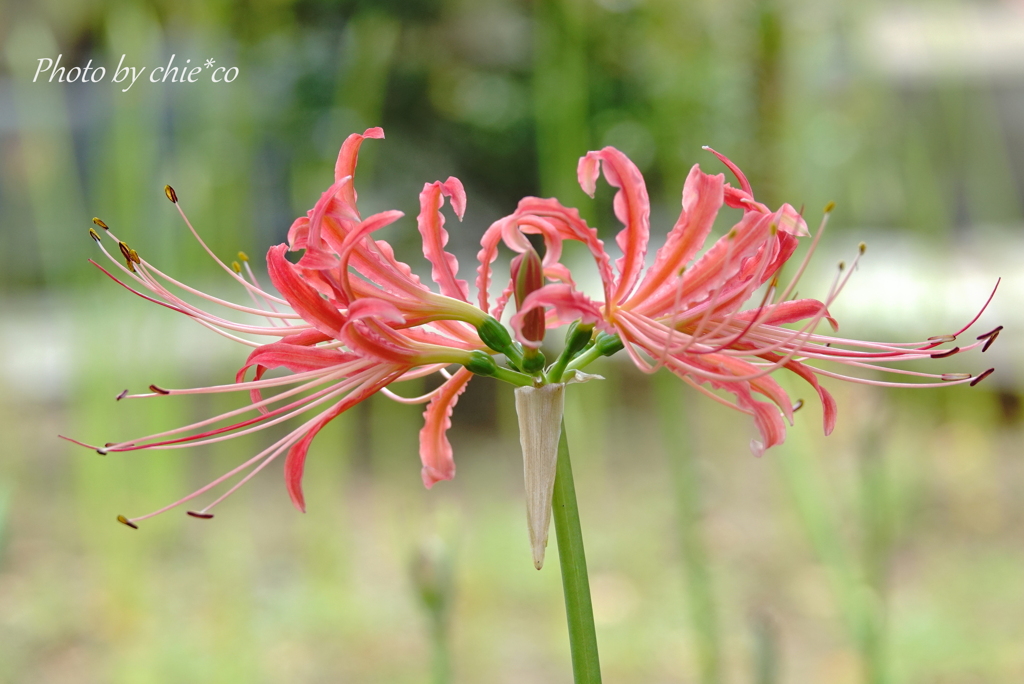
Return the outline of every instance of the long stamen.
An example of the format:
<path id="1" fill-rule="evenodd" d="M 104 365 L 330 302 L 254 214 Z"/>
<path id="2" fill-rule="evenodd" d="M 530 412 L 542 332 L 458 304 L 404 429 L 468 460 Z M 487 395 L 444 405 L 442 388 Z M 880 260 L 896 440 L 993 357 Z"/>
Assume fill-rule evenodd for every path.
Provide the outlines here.
<path id="1" fill-rule="evenodd" d="M 176 195 L 172 189 L 167 194 L 192 234 L 206 252 L 227 274 L 238 282 L 247 289 L 254 290 L 262 296 L 266 297 L 269 301 L 273 301 L 287 306 L 287 301 L 269 294 L 247 282 L 244 278 L 237 274 L 212 251 L 202 239 L 189 220 L 181 207 Z M 168 185 L 165 190 L 171 187 Z"/>

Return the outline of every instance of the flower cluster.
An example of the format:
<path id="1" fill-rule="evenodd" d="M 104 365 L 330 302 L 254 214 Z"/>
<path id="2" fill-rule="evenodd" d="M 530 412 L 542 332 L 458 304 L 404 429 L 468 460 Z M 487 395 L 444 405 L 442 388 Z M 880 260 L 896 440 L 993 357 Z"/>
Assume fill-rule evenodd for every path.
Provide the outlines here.
<path id="1" fill-rule="evenodd" d="M 102 232 L 89 230 L 115 268 L 98 267 L 124 287 L 253 349 L 232 384 L 194 389 L 151 388 L 149 393 L 117 398 L 242 391 L 251 393 L 249 405 L 197 423 L 133 440 L 89 446 L 103 454 L 148 449 L 172 449 L 215 443 L 315 412 L 274 444 L 200 489 L 150 514 L 119 520 L 129 526 L 190 501 L 236 478 L 223 494 L 189 515 L 208 519 L 211 509 L 283 454 L 286 486 L 293 503 L 303 511 L 302 474 L 310 443 L 328 422 L 376 392 L 405 403 L 427 403 L 419 443 L 424 485 L 454 477 L 455 467 L 447 432 L 453 408 L 474 374 L 495 377 L 516 386 L 528 487 L 539 503 L 530 504 L 535 563 L 543 558 L 558 422 L 561 416 L 561 386 L 590 377 L 580 371 L 596 359 L 623 350 L 644 373 L 664 368 L 701 392 L 752 417 L 761 438 L 751 442 L 755 455 L 782 442 L 796 407 L 771 374 L 783 368 L 806 380 L 822 401 L 825 433 L 836 424 L 836 403 L 819 381 L 819 376 L 874 384 L 917 387 L 978 382 L 988 374 L 932 374 L 889 367 L 889 363 L 947 356 L 993 343 L 999 328 L 962 347 L 946 348 L 975 321 L 954 334 L 905 343 L 858 342 L 816 332 L 823 319 L 837 327 L 828 309 L 856 266 L 841 271 L 825 300 L 789 299 L 824 229 L 829 210 L 791 282 L 782 288 L 776 276 L 808 231 L 802 215 L 787 203 L 774 211 L 756 200 L 745 176 L 726 157 L 712 151 L 737 178 L 738 188 L 694 165 L 685 182 L 680 216 L 648 266 L 650 205 L 644 179 L 626 155 L 611 147 L 585 154 L 578 166 L 579 183 L 592 197 L 600 175 L 615 189 L 614 213 L 623 226 L 615 239 L 622 255 L 613 264 L 595 230 L 557 200 L 528 197 L 482 235 L 474 304 L 455 256 L 446 251 L 445 199 L 461 221 L 467 197 L 458 178 L 423 185 L 417 223 L 436 292 L 372 233 L 402 217 L 402 212 L 387 211 L 363 218 L 358 209 L 354 178 L 359 149 L 365 138 L 383 138 L 382 129 L 373 128 L 345 140 L 335 168 L 335 180 L 312 209 L 290 227 L 287 243 L 269 248 L 266 268 L 275 292 L 261 286 L 244 255 L 230 265 L 220 261 L 196 233 L 169 186 L 166 191 L 192 233 L 229 276 L 248 292 L 253 305 L 238 305 L 191 288 L 157 269 L 95 219 L 96 225 L 118 243 L 122 260 L 105 250 Z M 603 287 L 603 301 L 581 292 L 561 258 L 565 240 L 582 242 L 593 256 Z M 812 365 L 824 361 L 916 377 L 918 382 L 901 383 L 851 377 Z M 395 383 L 436 373 L 444 377 L 439 387 L 421 397 L 403 398 L 388 388 Z M 515 252 L 508 284 L 492 304 L 493 265 L 502 244 Z M 741 220 L 698 257 L 723 205 L 743 210 Z M 183 293 L 266 320 L 266 325 L 235 322 L 189 303 Z M 568 324 L 565 347 L 550 364 L 540 349 L 547 330 Z M 509 331 L 499 322 L 512 299 L 516 305 Z M 526 236 L 539 235 L 546 247 L 541 259 Z M 746 302 L 763 289 L 759 305 L 744 309 Z M 272 369 L 286 369 L 287 374 L 267 377 Z M 530 463 L 545 462 L 540 476 Z M 304 252 L 294 264 L 286 254 Z"/>

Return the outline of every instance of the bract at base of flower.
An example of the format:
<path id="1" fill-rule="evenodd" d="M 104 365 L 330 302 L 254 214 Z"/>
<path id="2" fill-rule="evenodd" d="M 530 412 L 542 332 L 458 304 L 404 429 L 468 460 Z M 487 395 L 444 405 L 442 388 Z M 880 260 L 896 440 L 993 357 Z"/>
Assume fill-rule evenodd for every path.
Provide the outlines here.
<path id="1" fill-rule="evenodd" d="M 515 390 L 515 399 L 520 431 L 520 440 L 523 453 L 528 525 L 534 564 L 538 570 L 542 568 L 549 534 L 552 500 L 556 472 L 558 444 L 564 405 L 564 383 L 554 383 L 538 387 L 520 387 Z"/>

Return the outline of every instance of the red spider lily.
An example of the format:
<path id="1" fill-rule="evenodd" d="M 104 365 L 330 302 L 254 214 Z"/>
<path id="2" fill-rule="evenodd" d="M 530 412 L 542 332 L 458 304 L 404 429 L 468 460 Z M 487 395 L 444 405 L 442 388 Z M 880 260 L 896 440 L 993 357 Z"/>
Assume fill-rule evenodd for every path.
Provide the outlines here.
<path id="1" fill-rule="evenodd" d="M 253 306 L 238 305 L 198 291 L 161 272 L 115 236 L 100 219 L 93 220 L 118 243 L 123 263 L 106 251 L 100 232 L 89 230 L 120 276 L 95 264 L 118 283 L 142 297 L 183 314 L 226 337 L 254 348 L 232 384 L 181 390 L 150 387 L 151 393 L 117 398 L 248 391 L 250 405 L 189 425 L 133 440 L 91 447 L 103 454 L 146 449 L 172 449 L 215 443 L 268 427 L 317 409 L 318 413 L 248 461 L 178 501 L 145 516 L 118 519 L 128 526 L 181 505 L 237 477 L 225 493 L 191 515 L 208 519 L 211 509 L 284 453 L 287 491 L 297 508 L 305 510 L 301 482 L 308 448 L 319 431 L 334 418 L 378 391 L 405 404 L 428 402 L 419 441 L 424 485 L 454 477 L 455 467 L 447 434 L 452 410 L 473 374 L 491 375 L 516 386 L 528 490 L 528 514 L 535 564 L 540 568 L 546 543 L 560 414 L 562 383 L 588 379 L 578 371 L 597 358 L 625 349 L 637 366 L 649 373 L 663 366 L 709 396 L 752 415 L 763 439 L 752 443 L 755 454 L 782 442 L 796 407 L 769 374 L 781 367 L 811 383 L 823 403 L 826 434 L 836 419 L 835 401 L 818 382 L 819 375 L 875 384 L 906 385 L 852 378 L 809 365 L 806 361 L 836 361 L 858 367 L 935 379 L 947 384 L 977 383 L 989 373 L 937 375 L 890 368 L 878 364 L 954 354 L 994 342 L 998 328 L 963 348 L 936 350 L 966 330 L 916 343 L 855 342 L 814 332 L 823 318 L 836 325 L 827 310 L 852 273 L 839 277 L 825 301 L 788 299 L 822 233 L 820 229 L 791 283 L 781 293 L 775 276 L 807 231 L 802 216 L 787 204 L 775 212 L 755 200 L 745 177 L 727 158 L 717 155 L 739 178 L 739 189 L 693 166 L 683 191 L 683 212 L 649 268 L 643 269 L 649 231 L 649 201 L 641 174 L 625 155 L 611 147 L 584 155 L 579 164 L 580 185 L 592 195 L 600 172 L 615 188 L 614 213 L 625 226 L 616 239 L 624 255 L 613 265 L 596 233 L 577 214 L 552 199 L 524 198 L 515 213 L 493 224 L 483 236 L 478 269 L 478 305 L 470 304 L 468 284 L 458 278 L 457 258 L 444 250 L 448 239 L 441 211 L 446 197 L 460 220 L 467 201 L 461 182 L 454 178 L 424 185 L 417 223 L 438 293 L 426 285 L 373 232 L 401 218 L 401 212 L 387 211 L 362 219 L 352 179 L 363 139 L 384 137 L 376 127 L 344 141 L 335 169 L 335 181 L 310 211 L 291 225 L 287 242 L 267 251 L 268 274 L 280 297 L 262 288 L 245 257 L 229 266 L 218 259 L 191 226 L 170 186 L 165 190 L 197 241 L 251 296 Z M 583 242 L 593 255 L 603 284 L 604 302 L 594 301 L 579 291 L 560 258 L 564 239 Z M 502 242 L 517 253 L 507 286 L 488 314 L 493 261 Z M 723 203 L 743 210 L 741 221 L 694 262 Z M 446 381 L 421 397 L 400 398 L 388 385 L 440 372 Z M 562 354 L 548 367 L 540 348 L 546 329 L 571 322 Z M 239 323 L 196 307 L 181 292 L 245 314 L 266 318 L 267 324 Z M 510 321 L 519 345 L 498 321 L 513 294 L 518 308 Z M 547 249 L 541 262 L 526 236 L 541 234 Z M 767 283 L 760 306 L 741 312 L 744 303 Z M 267 370 L 286 368 L 289 376 L 266 378 Z M 710 390 L 721 389 L 736 396 L 735 405 Z M 286 259 L 286 252 L 306 250 L 296 264 Z M 493 355 L 503 352 L 509 365 L 499 368 Z M 253 342 L 239 333 L 271 341 Z M 780 327 L 802 321 L 798 329 Z"/>
<path id="2" fill-rule="evenodd" d="M 649 200 L 643 177 L 635 165 L 619 150 L 609 147 L 582 156 L 577 174 L 583 190 L 593 197 L 600 173 L 616 189 L 613 212 L 624 227 L 615 238 L 623 256 L 613 265 L 596 233 L 576 212 L 550 199 L 524 198 L 514 213 L 494 223 L 483 237 L 478 280 L 481 308 L 486 309 L 490 269 L 499 241 L 522 253 L 529 247 L 521 233 L 541 234 L 547 246 L 543 269 L 549 283 L 532 291 L 510 321 L 522 345 L 534 344 L 523 328 L 530 317 L 545 309 L 548 328 L 574 321 L 596 325 L 606 336 L 568 365 L 569 369 L 581 367 L 620 342 L 638 368 L 650 374 L 663 366 L 709 397 L 752 416 L 762 439 L 750 442 L 756 456 L 785 439 L 785 418 L 792 422 L 795 405 L 770 374 L 783 367 L 810 383 L 822 402 L 825 434 L 832 432 L 837 414 L 835 399 L 817 381 L 822 376 L 884 386 L 917 387 L 980 382 L 992 369 L 975 377 L 965 373 L 932 374 L 888 367 L 887 363 L 948 356 L 983 345 L 985 351 L 999 333 L 998 328 L 966 346 L 936 351 L 941 344 L 951 342 L 973 325 L 981 313 L 960 331 L 918 342 L 899 343 L 859 342 L 814 332 L 823 318 L 839 329 L 827 309 L 849 279 L 857 262 L 841 270 L 826 300 L 789 299 L 824 229 L 831 206 L 790 284 L 780 289 L 776 275 L 808 232 L 801 214 L 787 203 L 775 211 L 756 201 L 746 177 L 730 160 L 709 148 L 738 178 L 739 189 L 725 182 L 723 174 L 709 175 L 693 165 L 682 192 L 682 212 L 650 266 L 644 269 L 649 237 Z M 564 239 L 585 243 L 594 258 L 603 286 L 604 302 L 592 300 L 576 288 L 567 269 L 558 262 Z M 820 361 L 831 361 L 866 369 L 930 379 L 938 382 L 900 383 L 852 377 L 808 364 Z M 739 222 L 695 261 L 723 204 L 744 210 Z M 765 295 L 756 309 L 740 310 L 756 291 L 767 284 Z M 509 296 L 507 291 L 491 311 L 499 317 Z M 735 403 L 710 390 L 732 393 Z M 781 326 L 800 322 L 796 330 Z"/>
<path id="3" fill-rule="evenodd" d="M 95 264 L 109 276 L 142 297 L 189 316 L 202 325 L 254 349 L 237 374 L 235 384 L 180 390 L 151 387 L 151 394 L 121 395 L 117 399 L 168 395 L 244 391 L 251 394 L 252 404 L 207 420 L 130 441 L 90 446 L 102 454 L 147 449 L 170 449 L 215 443 L 268 427 L 317 408 L 322 411 L 249 460 L 199 490 L 151 514 L 118 520 L 134 527 L 137 522 L 181 505 L 238 476 L 242 477 L 221 496 L 191 516 L 212 518 L 211 509 L 284 453 L 287 492 L 301 511 L 305 506 L 301 483 L 306 455 L 313 438 L 330 420 L 378 391 L 404 403 L 429 402 L 420 439 L 423 481 L 427 487 L 455 475 L 452 448 L 446 436 L 453 408 L 473 372 L 497 376 L 517 384 L 530 384 L 533 379 L 495 366 L 476 328 L 483 326 L 501 341 L 502 326 L 468 301 L 468 284 L 457 278 L 458 260 L 444 250 L 448 238 L 441 209 L 446 196 L 460 219 L 467 203 L 462 185 L 456 178 L 426 184 L 420 196 L 421 212 L 417 218 L 425 256 L 431 263 L 438 294 L 422 283 L 409 266 L 397 260 L 388 242 L 372 240 L 370 233 L 399 219 L 403 213 L 390 210 L 362 219 L 352 183 L 359 148 L 364 138 L 383 138 L 382 129 L 375 128 L 346 139 L 335 167 L 335 181 L 307 215 L 296 220 L 289 231 L 288 243 L 270 248 L 267 257 L 269 278 L 281 297 L 262 289 L 245 257 L 228 267 L 208 249 L 179 206 L 177 196 L 169 186 L 166 191 L 195 237 L 223 269 L 250 293 L 254 306 L 240 306 L 198 291 L 166 275 L 116 238 L 101 220 L 94 221 L 117 241 L 125 263 L 108 253 L 97 230 L 89 231 L 121 275 Z M 421 397 L 403 398 L 386 389 L 389 384 L 440 372 L 446 377 L 442 385 Z M 265 318 L 267 325 L 237 323 L 194 306 L 177 294 L 179 289 L 223 307 Z M 267 380 L 265 372 L 282 367 L 292 374 Z M 285 258 L 286 252 L 305 249 L 305 254 L 294 264 Z M 236 332 L 274 340 L 263 345 L 238 336 Z M 266 399 L 261 392 L 271 388 L 288 388 Z M 464 366 L 451 375 L 445 369 L 453 363 Z M 256 369 L 253 380 L 244 381 L 248 369 Z"/>

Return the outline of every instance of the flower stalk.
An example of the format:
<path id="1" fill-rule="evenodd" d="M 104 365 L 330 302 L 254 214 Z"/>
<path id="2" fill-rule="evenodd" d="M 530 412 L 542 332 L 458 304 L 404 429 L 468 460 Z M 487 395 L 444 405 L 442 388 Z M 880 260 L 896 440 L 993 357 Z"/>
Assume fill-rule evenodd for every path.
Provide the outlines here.
<path id="1" fill-rule="evenodd" d="M 601 680 L 596 633 L 582 533 L 567 440 L 563 420 L 560 433 L 553 498 L 553 511 L 566 609 L 573 671 L 575 684 L 600 684 Z"/>

